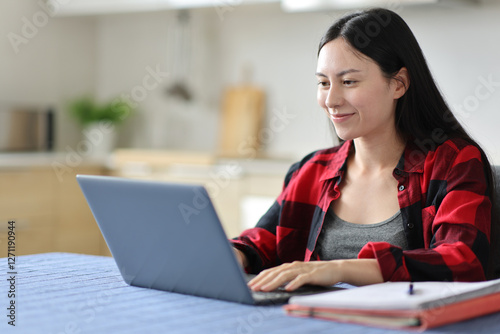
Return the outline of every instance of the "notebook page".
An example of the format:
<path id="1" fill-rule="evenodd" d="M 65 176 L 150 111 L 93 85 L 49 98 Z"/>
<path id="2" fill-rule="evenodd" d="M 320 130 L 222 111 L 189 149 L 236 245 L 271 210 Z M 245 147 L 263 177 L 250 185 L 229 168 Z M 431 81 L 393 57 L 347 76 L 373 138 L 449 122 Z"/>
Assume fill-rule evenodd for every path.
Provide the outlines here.
<path id="1" fill-rule="evenodd" d="M 406 309 L 410 310 L 428 308 L 434 307 L 496 292 L 500 292 L 500 280 L 482 282 L 417 282 L 413 283 L 413 294 L 409 293 L 409 282 L 389 282 L 361 287 L 342 291 L 330 292 L 312 296 L 299 296 L 291 298 L 290 303 L 304 306 L 361 309 L 388 310 L 399 310 Z"/>

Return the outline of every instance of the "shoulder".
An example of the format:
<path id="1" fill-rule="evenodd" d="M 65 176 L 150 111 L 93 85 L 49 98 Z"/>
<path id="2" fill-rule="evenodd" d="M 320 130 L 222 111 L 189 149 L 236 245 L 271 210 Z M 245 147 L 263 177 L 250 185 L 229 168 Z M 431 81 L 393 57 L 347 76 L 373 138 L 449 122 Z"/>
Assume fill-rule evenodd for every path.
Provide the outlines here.
<path id="1" fill-rule="evenodd" d="M 467 175 L 474 175 L 477 177 L 482 176 L 484 172 L 484 163 L 481 149 L 474 143 L 464 139 L 456 138 L 451 138 L 439 145 L 437 145 L 435 149 L 428 151 L 422 164 L 424 174 L 433 179 L 463 178 Z"/>
<path id="2" fill-rule="evenodd" d="M 410 169 L 420 169 L 425 166 L 433 165 L 435 163 L 441 163 L 445 164 L 454 161 L 458 156 L 462 159 L 479 159 L 481 162 L 481 150 L 476 144 L 468 140 L 459 138 L 450 138 L 441 143 L 437 143 L 430 140 L 416 140 L 408 142 L 405 154 L 406 166 Z"/>
<path id="3" fill-rule="evenodd" d="M 342 162 L 346 156 L 346 149 L 348 149 L 349 143 L 345 142 L 339 145 L 329 148 L 317 150 L 312 152 L 305 156 L 302 160 L 297 163 L 298 168 L 307 164 L 319 164 L 323 165 L 328 164 L 332 162 L 332 160 L 338 160 L 336 159 L 340 154 Z"/>
<path id="4" fill-rule="evenodd" d="M 460 160 L 457 162 L 464 162 L 470 160 L 476 160 L 480 161 L 482 160 L 480 148 L 475 144 L 467 140 L 459 138 L 453 138 L 447 140 L 441 144 L 437 146 L 435 150 L 428 153 L 426 160 L 439 158 L 439 160 L 444 160 L 450 163 L 456 163 L 458 158 Z"/>
<path id="5" fill-rule="evenodd" d="M 288 171 L 285 182 L 288 183 L 292 177 L 298 174 L 310 173 L 320 174 L 327 170 L 330 171 L 336 171 L 341 167 L 348 155 L 349 150 L 351 146 L 351 142 L 345 142 L 330 148 L 317 150 L 310 153 L 305 156 L 299 161 L 293 164 Z"/>

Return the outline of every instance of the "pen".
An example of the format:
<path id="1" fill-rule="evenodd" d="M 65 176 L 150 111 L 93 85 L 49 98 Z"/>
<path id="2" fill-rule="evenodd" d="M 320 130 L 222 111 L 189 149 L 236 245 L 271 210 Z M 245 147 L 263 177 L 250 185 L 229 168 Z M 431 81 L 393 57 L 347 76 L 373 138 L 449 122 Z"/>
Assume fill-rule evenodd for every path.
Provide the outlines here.
<path id="1" fill-rule="evenodd" d="M 408 292 L 409 295 L 413 295 L 414 293 L 414 289 L 413 282 L 410 282 Z"/>

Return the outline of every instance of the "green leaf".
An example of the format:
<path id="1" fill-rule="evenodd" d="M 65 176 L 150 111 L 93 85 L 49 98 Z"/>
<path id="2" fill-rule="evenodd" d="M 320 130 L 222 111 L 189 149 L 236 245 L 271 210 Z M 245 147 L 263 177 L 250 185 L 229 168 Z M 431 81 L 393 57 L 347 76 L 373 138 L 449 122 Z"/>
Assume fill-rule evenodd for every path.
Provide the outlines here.
<path id="1" fill-rule="evenodd" d="M 118 125 L 129 117 L 133 110 L 132 106 L 122 99 L 117 98 L 110 102 L 100 105 L 95 102 L 94 99 L 88 96 L 84 96 L 73 101 L 69 104 L 68 109 L 70 114 L 83 126 L 96 122 L 103 121 L 108 121 Z"/>

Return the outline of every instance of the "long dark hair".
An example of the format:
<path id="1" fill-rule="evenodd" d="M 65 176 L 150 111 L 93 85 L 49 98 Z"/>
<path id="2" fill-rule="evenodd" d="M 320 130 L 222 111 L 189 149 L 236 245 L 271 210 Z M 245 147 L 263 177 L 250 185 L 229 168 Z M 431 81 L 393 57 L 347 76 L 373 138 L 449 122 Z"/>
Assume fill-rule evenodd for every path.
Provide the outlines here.
<path id="1" fill-rule="evenodd" d="M 485 153 L 480 146 L 465 130 L 455 117 L 444 99 L 433 78 L 421 49 L 414 35 L 404 20 L 396 13 L 387 9 L 378 8 L 346 14 L 335 22 L 327 31 L 320 41 L 318 55 L 324 45 L 340 37 L 350 44 L 355 50 L 368 57 L 377 63 L 386 77 L 398 80 L 395 76 L 401 68 L 405 67 L 409 73 L 410 83 L 406 92 L 397 102 L 395 118 L 395 125 L 398 132 L 404 139 L 427 144 L 418 146 L 424 150 L 428 150 L 451 138 L 461 138 L 476 146 L 481 153 L 488 185 L 487 193 L 494 204 L 494 177 L 490 163 Z M 492 217 L 492 226 L 491 243 L 497 234 L 496 217 Z M 435 130 L 440 130 L 437 137 Z M 490 254 L 491 261 L 494 254 Z"/>

